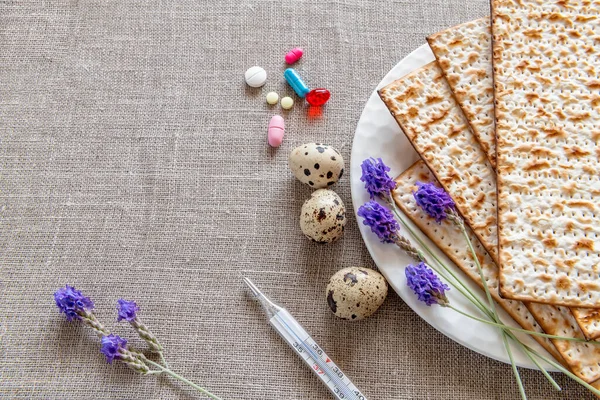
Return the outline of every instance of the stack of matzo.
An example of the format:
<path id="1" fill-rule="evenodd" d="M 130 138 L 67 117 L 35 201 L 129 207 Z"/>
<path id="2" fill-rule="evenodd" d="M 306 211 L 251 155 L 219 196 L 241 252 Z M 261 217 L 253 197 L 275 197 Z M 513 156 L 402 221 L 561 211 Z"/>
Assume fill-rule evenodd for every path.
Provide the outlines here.
<path id="1" fill-rule="evenodd" d="M 410 193 L 417 171 L 424 176 L 431 173 L 456 201 L 458 210 L 479 240 L 481 259 L 493 261 L 499 268 L 483 263 L 491 275 L 498 273 L 499 298 L 527 301 L 526 306 L 541 328 L 548 333 L 563 336 L 596 338 L 600 336 L 600 317 L 594 307 L 600 307 L 600 245 L 596 236 L 600 231 L 600 212 L 595 203 L 600 190 L 600 148 L 595 147 L 600 134 L 600 64 L 596 47 L 600 47 L 600 1 L 493 1 L 493 42 L 489 18 L 473 21 L 433 35 L 427 39 L 438 60 L 381 89 L 380 95 L 427 166 L 418 163 L 400 177 L 396 199 L 407 215 L 463 269 L 472 268 L 472 261 L 461 252 L 465 245 L 459 233 L 444 232 L 445 241 L 440 241 L 433 228 L 405 194 Z M 600 380 L 600 345 L 554 339 L 553 344 L 572 371 L 588 382 Z M 503 307 L 518 309 L 520 301 L 498 300 Z M 519 315 L 509 311 L 520 324 Z"/>

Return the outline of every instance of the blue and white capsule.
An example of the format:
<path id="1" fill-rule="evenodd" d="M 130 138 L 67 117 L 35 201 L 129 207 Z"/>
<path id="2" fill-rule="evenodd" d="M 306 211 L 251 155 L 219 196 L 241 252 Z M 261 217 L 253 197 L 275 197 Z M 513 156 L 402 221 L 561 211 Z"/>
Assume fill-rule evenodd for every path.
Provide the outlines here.
<path id="1" fill-rule="evenodd" d="M 310 90 L 306 84 L 302 79 L 296 70 L 291 68 L 287 68 L 284 73 L 284 77 L 288 83 L 299 97 L 304 98 Z"/>

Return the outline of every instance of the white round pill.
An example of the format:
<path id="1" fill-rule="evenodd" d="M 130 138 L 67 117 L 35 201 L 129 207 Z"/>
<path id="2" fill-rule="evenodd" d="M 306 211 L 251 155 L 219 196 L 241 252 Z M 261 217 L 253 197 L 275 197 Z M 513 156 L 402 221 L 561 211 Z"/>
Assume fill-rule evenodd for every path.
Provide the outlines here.
<path id="1" fill-rule="evenodd" d="M 294 103 L 293 99 L 290 97 L 285 97 L 281 99 L 281 107 L 286 110 L 287 110 L 291 109 Z"/>
<path id="2" fill-rule="evenodd" d="M 268 104 L 273 105 L 277 104 L 279 97 L 277 93 L 275 92 L 269 92 L 266 96 L 266 100 Z"/>
<path id="3" fill-rule="evenodd" d="M 267 79 L 267 75 L 266 71 L 262 68 L 258 66 L 254 66 L 250 68 L 245 72 L 245 80 L 248 85 L 255 88 L 262 87 L 265 83 Z"/>

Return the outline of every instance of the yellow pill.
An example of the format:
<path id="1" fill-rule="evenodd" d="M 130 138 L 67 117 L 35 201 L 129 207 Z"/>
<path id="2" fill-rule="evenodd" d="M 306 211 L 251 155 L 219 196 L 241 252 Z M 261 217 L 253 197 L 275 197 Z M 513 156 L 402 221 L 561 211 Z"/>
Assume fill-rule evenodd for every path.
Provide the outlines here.
<path id="1" fill-rule="evenodd" d="M 273 105 L 277 104 L 279 97 L 277 93 L 275 92 L 269 92 L 266 96 L 266 100 L 268 104 Z"/>
<path id="2" fill-rule="evenodd" d="M 287 110 L 291 109 L 294 103 L 293 99 L 290 97 L 285 97 L 281 99 L 281 106 L 282 108 Z"/>

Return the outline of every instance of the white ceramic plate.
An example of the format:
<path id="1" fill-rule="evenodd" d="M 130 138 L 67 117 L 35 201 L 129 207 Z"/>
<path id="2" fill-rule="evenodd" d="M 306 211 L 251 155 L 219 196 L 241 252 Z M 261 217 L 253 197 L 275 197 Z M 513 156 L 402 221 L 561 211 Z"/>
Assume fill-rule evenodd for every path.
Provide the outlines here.
<path id="1" fill-rule="evenodd" d="M 435 306 L 429 307 L 418 301 L 415 295 L 406 285 L 404 266 L 415 262 L 395 246 L 390 244 L 382 244 L 367 226 L 363 225 L 361 219 L 357 216 L 361 233 L 367 247 L 373 259 L 396 293 L 420 316 L 436 329 L 453 340 L 481 354 L 506 363 L 510 363 L 499 331 L 494 327 L 472 320 L 449 309 Z M 381 100 L 375 90 L 367 102 L 357 126 L 352 147 L 350 177 L 353 203 L 356 214 L 358 207 L 370 199 L 361 180 L 361 162 L 370 157 L 381 158 L 390 167 L 392 176 L 397 176 L 418 160 L 418 156 Z M 423 45 L 399 62 L 383 79 L 376 88 L 378 89 L 434 60 L 434 56 L 427 45 Z M 455 268 L 458 274 L 484 299 L 483 291 L 478 288 L 413 225 L 420 236 L 449 265 Z M 453 305 L 479 316 L 474 308 L 455 290 L 450 290 L 448 296 Z M 526 355 L 513 346 L 514 356 L 519 366 L 530 368 L 536 368 Z M 524 335 L 520 337 L 527 343 L 546 356 L 550 356 L 537 342 Z M 507 323 L 518 326 L 503 310 L 499 310 L 501 318 Z M 404 232 L 406 237 L 410 238 L 408 233 Z"/>

